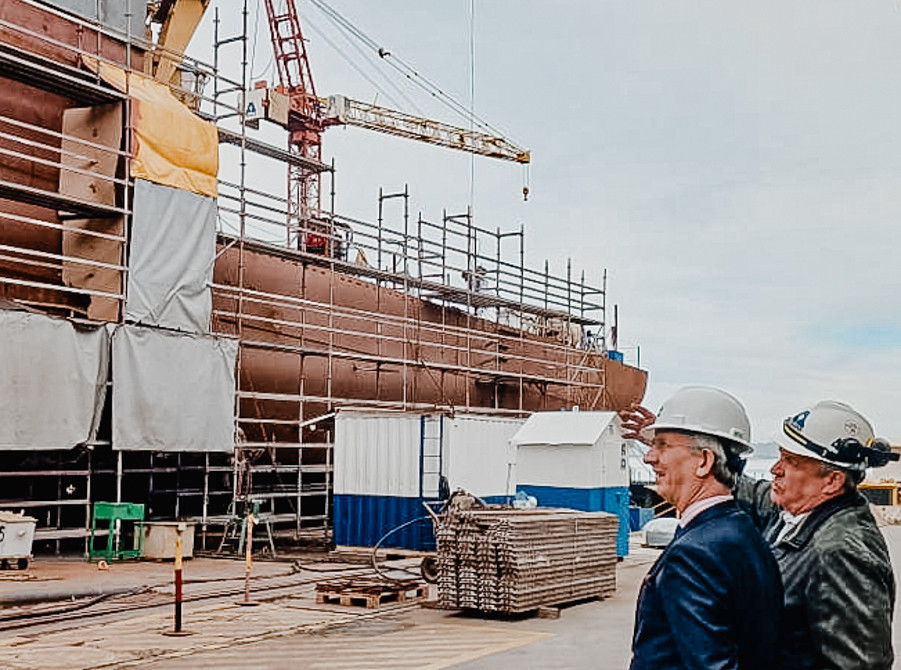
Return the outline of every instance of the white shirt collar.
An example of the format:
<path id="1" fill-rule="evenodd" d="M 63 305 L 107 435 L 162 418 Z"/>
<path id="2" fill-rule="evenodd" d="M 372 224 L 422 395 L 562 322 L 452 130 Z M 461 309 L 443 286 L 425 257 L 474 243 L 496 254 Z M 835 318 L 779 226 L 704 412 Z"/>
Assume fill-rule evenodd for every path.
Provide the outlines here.
<path id="1" fill-rule="evenodd" d="M 781 542 L 794 536 L 800 529 L 803 523 L 809 516 L 812 510 L 796 515 L 794 515 L 784 509 L 781 514 L 783 525 L 776 537 L 775 543 Z"/>
<path id="2" fill-rule="evenodd" d="M 683 528 L 701 513 L 706 510 L 716 505 L 734 499 L 731 494 L 713 496 L 696 501 L 688 506 L 683 512 L 679 521 L 679 526 Z"/>

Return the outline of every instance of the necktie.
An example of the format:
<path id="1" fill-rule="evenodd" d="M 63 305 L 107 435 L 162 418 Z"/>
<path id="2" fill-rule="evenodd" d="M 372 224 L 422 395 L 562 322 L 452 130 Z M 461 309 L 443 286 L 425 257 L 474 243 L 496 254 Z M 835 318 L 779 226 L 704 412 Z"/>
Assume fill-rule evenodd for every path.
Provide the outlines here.
<path id="1" fill-rule="evenodd" d="M 777 543 L 793 537 L 796 533 L 809 514 L 807 513 L 797 515 L 793 515 L 786 511 L 782 511 L 781 516 L 783 523 L 783 527 L 776 536 Z"/>
<path id="2" fill-rule="evenodd" d="M 766 540 L 769 545 L 773 546 L 776 544 L 776 540 L 785 525 L 784 519 L 780 516 L 774 525 L 772 525 L 766 534 Z"/>

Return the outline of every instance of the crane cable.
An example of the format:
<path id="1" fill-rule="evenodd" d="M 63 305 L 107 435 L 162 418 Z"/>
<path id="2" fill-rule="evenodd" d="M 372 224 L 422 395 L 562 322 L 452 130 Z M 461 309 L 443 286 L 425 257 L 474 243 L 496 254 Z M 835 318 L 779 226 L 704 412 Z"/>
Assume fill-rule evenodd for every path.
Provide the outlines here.
<path id="1" fill-rule="evenodd" d="M 267 63 L 263 70 L 258 74 L 254 74 L 255 61 L 258 38 L 259 29 L 260 7 L 262 0 L 256 0 L 256 7 L 254 21 L 253 39 L 251 51 L 250 63 L 251 81 L 265 77 L 270 70 L 274 62 L 274 56 L 271 52 Z"/>
<path id="2" fill-rule="evenodd" d="M 305 15 L 304 23 L 321 39 L 327 44 L 353 69 L 365 80 L 397 107 L 402 107 L 390 93 L 351 58 L 346 49 L 342 49 L 321 29 Z M 369 64 L 395 91 L 411 107 L 422 115 L 421 111 L 414 101 L 393 81 L 374 65 L 372 58 L 369 53 L 362 49 L 358 43 L 352 40 L 345 34 L 341 33 L 353 49 L 359 53 Z"/>
<path id="3" fill-rule="evenodd" d="M 338 30 L 349 44 L 368 61 L 375 71 L 379 72 L 398 94 L 402 96 L 407 104 L 423 117 L 424 114 L 412 99 L 408 96 L 374 64 L 374 60 L 350 37 L 355 38 L 378 55 L 379 59 L 397 71 L 409 81 L 423 90 L 469 123 L 471 133 L 477 125 L 483 130 L 500 137 L 506 137 L 505 133 L 477 115 L 474 108 L 475 86 L 474 80 L 475 64 L 475 39 L 474 32 L 475 10 L 475 0 L 470 0 L 470 105 L 468 109 L 435 84 L 431 82 L 410 65 L 383 47 L 323 0 L 310 0 Z M 377 89 L 382 91 L 388 99 L 393 99 L 372 78 L 368 76 L 341 50 L 314 25 L 310 24 L 314 31 L 333 48 L 365 79 Z M 523 167 L 523 201 L 528 201 L 530 193 L 530 167 L 527 162 Z M 474 153 L 471 157 L 470 178 L 470 209 L 474 206 L 474 190 L 475 172 Z"/>
<path id="4" fill-rule="evenodd" d="M 523 186 L 522 190 L 523 196 L 523 201 L 527 201 L 530 193 L 530 164 L 526 162 L 523 166 Z"/>
<path id="5" fill-rule="evenodd" d="M 401 73 L 405 78 L 441 102 L 455 113 L 467 121 L 471 121 L 475 124 L 495 135 L 504 137 L 505 133 L 473 113 L 435 84 L 431 82 L 410 65 L 383 47 L 322 0 L 309 0 L 312 4 L 322 11 L 335 25 L 348 32 L 378 54 L 381 59 L 389 66 Z"/>
<path id="6" fill-rule="evenodd" d="M 475 115 L 474 111 L 475 101 L 475 81 L 474 77 L 475 69 L 475 32 L 474 28 L 475 20 L 475 0 L 469 0 L 470 18 L 469 24 L 470 40 L 470 106 L 469 115 L 470 133 L 472 134 L 474 130 L 474 121 Z M 470 153 L 470 190 L 469 199 L 470 215 L 474 217 L 475 179 L 475 153 L 474 146 Z"/>
<path id="7" fill-rule="evenodd" d="M 414 110 L 421 115 L 424 115 L 418 105 L 391 79 L 378 67 L 376 59 L 367 51 L 360 46 L 361 41 L 382 60 L 391 54 L 383 49 L 379 48 L 377 44 L 329 6 L 324 4 L 320 5 L 313 0 L 310 1 L 331 21 L 345 39 L 369 64 Z M 378 89 L 385 91 L 354 66 L 358 72 Z M 331 42 L 329 43 L 347 60 L 346 54 Z M 324 38 L 322 30 L 315 30 L 319 35 Z"/>

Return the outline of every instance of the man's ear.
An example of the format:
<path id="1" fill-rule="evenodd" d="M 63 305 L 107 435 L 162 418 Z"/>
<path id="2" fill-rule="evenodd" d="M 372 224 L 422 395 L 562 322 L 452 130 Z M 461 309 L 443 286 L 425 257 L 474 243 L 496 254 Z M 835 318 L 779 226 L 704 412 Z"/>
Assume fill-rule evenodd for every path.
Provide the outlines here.
<path id="1" fill-rule="evenodd" d="M 823 478 L 822 492 L 827 495 L 831 496 L 841 492 L 843 489 L 848 475 L 844 472 L 837 470 L 830 470 Z"/>
<path id="2" fill-rule="evenodd" d="M 715 463 L 715 456 L 714 452 L 708 449 L 703 449 L 701 452 L 701 459 L 696 468 L 696 475 L 700 478 L 705 477 L 710 474 Z"/>

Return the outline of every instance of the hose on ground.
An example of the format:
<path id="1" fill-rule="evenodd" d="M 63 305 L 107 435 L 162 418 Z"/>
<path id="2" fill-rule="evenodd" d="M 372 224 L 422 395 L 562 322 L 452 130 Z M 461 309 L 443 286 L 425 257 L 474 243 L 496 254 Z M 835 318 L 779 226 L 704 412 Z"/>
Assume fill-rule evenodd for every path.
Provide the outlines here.
<path id="1" fill-rule="evenodd" d="M 380 578 L 387 581 L 402 582 L 403 580 L 385 575 L 378 566 L 377 553 L 382 543 L 393 534 L 414 524 L 422 521 L 431 520 L 431 516 L 427 515 L 423 515 L 410 520 L 390 530 L 380 538 L 373 548 L 371 556 L 371 561 L 373 569 Z M 399 567 L 393 569 L 413 575 L 418 577 L 418 573 L 406 568 Z"/>

